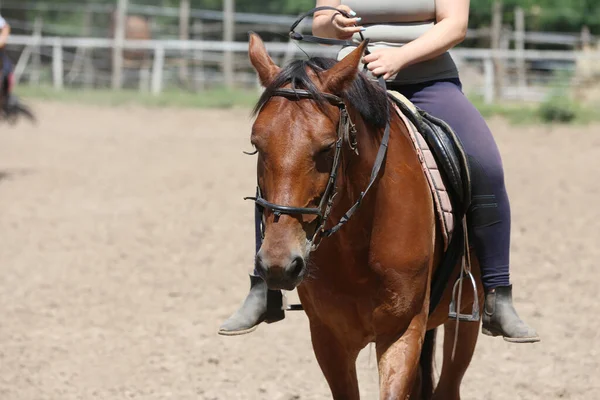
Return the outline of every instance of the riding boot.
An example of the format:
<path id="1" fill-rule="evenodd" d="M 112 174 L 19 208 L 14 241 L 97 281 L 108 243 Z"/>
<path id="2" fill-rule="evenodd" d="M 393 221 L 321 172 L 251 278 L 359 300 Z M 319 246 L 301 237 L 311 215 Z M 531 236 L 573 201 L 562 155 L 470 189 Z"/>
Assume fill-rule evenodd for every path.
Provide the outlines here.
<path id="1" fill-rule="evenodd" d="M 485 300 L 485 306 L 483 316 L 483 320 L 482 333 L 490 336 L 503 336 L 504 340 L 508 342 L 521 343 L 528 343 L 539 342 L 540 338 L 534 329 L 530 327 L 523 321 L 519 317 L 512 303 L 512 285 L 495 288 L 486 293 Z"/>
<path id="2" fill-rule="evenodd" d="M 231 336 L 247 334 L 255 330 L 261 322 L 273 323 L 281 320 L 285 318 L 283 307 L 282 291 L 276 290 L 269 290 L 266 283 L 259 277 L 250 275 L 251 285 L 250 291 L 241 307 L 230 317 L 221 326 L 218 332 L 220 335 Z"/>
<path id="3" fill-rule="evenodd" d="M 19 105 L 19 101 L 17 97 L 12 93 L 8 93 L 7 98 L 6 105 L 8 109 L 10 109 L 14 108 Z"/>

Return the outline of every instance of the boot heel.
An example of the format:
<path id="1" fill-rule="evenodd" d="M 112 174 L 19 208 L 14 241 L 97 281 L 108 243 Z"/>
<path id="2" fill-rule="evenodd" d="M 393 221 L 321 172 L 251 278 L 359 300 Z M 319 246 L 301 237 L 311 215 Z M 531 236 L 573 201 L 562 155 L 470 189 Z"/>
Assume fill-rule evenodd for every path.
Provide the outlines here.
<path id="1" fill-rule="evenodd" d="M 284 304 L 283 297 L 283 293 L 278 290 L 268 290 L 267 297 L 267 311 L 265 315 L 265 322 L 269 324 L 283 320 L 285 317 L 285 313 L 283 305 Z"/>
<path id="2" fill-rule="evenodd" d="M 490 329 L 483 327 L 482 328 L 482 334 L 494 337 L 501 336 L 502 334 L 495 330 Z"/>
<path id="3" fill-rule="evenodd" d="M 268 324 L 274 323 L 283 320 L 285 317 L 285 311 L 283 310 L 270 310 L 267 315 L 264 321 Z"/>

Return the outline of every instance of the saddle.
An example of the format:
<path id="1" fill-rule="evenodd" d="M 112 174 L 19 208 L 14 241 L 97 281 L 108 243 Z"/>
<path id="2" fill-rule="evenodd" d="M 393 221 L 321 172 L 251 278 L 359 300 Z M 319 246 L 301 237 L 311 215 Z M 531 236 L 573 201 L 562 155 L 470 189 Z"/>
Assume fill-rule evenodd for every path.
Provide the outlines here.
<path id="1" fill-rule="evenodd" d="M 432 313 L 439 303 L 453 271 L 455 267 L 465 252 L 466 238 L 464 219 L 471 202 L 471 175 L 467 156 L 459 139 L 447 123 L 418 108 L 402 95 L 394 91 L 387 91 L 399 116 L 405 122 L 429 183 L 442 232 L 444 240 L 444 256 L 432 279 L 430 301 L 430 313 Z"/>
<path id="2" fill-rule="evenodd" d="M 422 135 L 433 154 L 443 180 L 446 185 L 454 212 L 461 217 L 465 214 L 470 205 L 471 199 L 471 185 L 469 163 L 461 142 L 449 125 L 437 118 L 418 108 L 402 95 L 395 91 L 388 91 L 389 97 L 402 113 L 416 128 L 418 132 Z"/>

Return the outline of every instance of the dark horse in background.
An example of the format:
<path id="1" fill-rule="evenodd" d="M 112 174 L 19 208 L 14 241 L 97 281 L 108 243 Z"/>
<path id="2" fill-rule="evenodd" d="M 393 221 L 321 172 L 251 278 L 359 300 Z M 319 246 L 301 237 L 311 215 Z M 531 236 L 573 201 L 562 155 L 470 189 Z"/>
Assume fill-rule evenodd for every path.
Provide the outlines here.
<path id="1" fill-rule="evenodd" d="M 271 289 L 296 289 L 309 319 L 314 352 L 335 399 L 360 399 L 355 362 L 359 353 L 368 343 L 376 343 L 381 399 L 459 399 L 461 381 L 473 355 L 480 326 L 479 322 L 458 323 L 448 317 L 453 285 L 448 285 L 437 307 L 430 313 L 430 283 L 443 254 L 443 241 L 427 181 L 406 126 L 392 108 L 386 92 L 358 72 L 366 41 L 339 63 L 324 58 L 297 61 L 282 69 L 270 58 L 261 39 L 253 33 L 250 38 L 249 57 L 266 90 L 258 105 L 258 114 L 252 129 L 251 141 L 258 153 L 258 201 L 267 204 L 263 213 L 264 241 L 257 255 L 257 267 Z M 297 210 L 315 210 L 322 204 L 335 173 L 337 194 L 329 203 L 331 221 L 341 220 L 367 186 L 388 122 L 390 130 L 388 151 L 377 179 L 354 217 L 334 235 L 324 238 L 316 250 L 310 252 L 319 222 L 316 214 L 280 212 L 287 207 Z M 443 365 L 437 387 L 433 381 L 434 329 L 442 324 L 445 328 Z M 345 124 L 345 109 L 356 128 L 354 146 L 342 145 L 341 126 Z M 469 311 L 474 301 L 474 290 L 464 290 L 461 311 Z M 473 270 L 482 294 L 478 266 L 475 260 Z M 457 265 L 450 281 L 458 279 L 461 267 Z"/>
<path id="2" fill-rule="evenodd" d="M 23 116 L 34 123 L 36 119 L 33 113 L 28 107 L 21 103 L 17 96 L 12 91 L 13 81 L 12 70 L 12 66 L 4 53 L 4 49 L 0 49 L 0 123 L 3 121 L 7 121 L 10 123 L 16 123 L 19 117 Z"/>

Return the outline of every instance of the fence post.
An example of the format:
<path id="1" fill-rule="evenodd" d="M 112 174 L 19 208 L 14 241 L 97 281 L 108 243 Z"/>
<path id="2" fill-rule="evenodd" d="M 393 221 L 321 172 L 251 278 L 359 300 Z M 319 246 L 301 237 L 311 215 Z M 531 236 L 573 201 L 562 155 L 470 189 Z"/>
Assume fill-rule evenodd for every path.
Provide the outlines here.
<path id="1" fill-rule="evenodd" d="M 497 52 L 502 47 L 502 0 L 494 0 L 492 11 L 491 47 L 493 52 Z M 496 70 L 494 72 L 495 84 L 494 82 L 495 87 L 493 93 L 494 96 L 501 96 L 503 83 L 504 71 L 504 60 L 494 54 L 493 58 L 493 62 Z"/>
<path id="2" fill-rule="evenodd" d="M 517 53 L 516 56 L 518 83 L 518 93 L 523 93 L 527 85 L 526 68 L 524 50 L 525 52 L 525 16 L 523 8 L 519 7 L 516 7 L 515 12 L 515 48 Z"/>
<path id="3" fill-rule="evenodd" d="M 147 93 L 149 90 L 151 75 L 150 70 L 147 64 L 143 64 L 139 72 L 139 91 L 142 93 Z"/>
<path id="4" fill-rule="evenodd" d="M 90 64 L 86 62 L 90 49 L 84 46 L 79 46 L 76 51 L 74 58 L 69 71 L 66 75 L 67 84 L 75 82 L 82 71 L 86 72 L 85 70 Z M 81 29 L 81 37 L 89 37 L 92 24 L 92 15 L 91 4 L 87 4 L 83 17 L 83 23 Z M 84 81 L 86 77 L 84 74 Z"/>
<path id="5" fill-rule="evenodd" d="M 234 0 L 224 0 L 224 17 L 223 22 L 224 42 L 229 43 L 234 41 L 235 23 L 234 17 L 235 9 Z M 227 88 L 233 88 L 234 84 L 234 53 L 229 50 L 224 51 L 223 65 L 224 83 Z"/>
<path id="6" fill-rule="evenodd" d="M 494 63 L 490 54 L 484 58 L 484 100 L 485 104 L 491 104 L 494 102 L 495 94 L 495 82 Z"/>
<path id="7" fill-rule="evenodd" d="M 42 33 L 42 19 L 38 17 L 35 19 L 33 32 L 32 35 L 32 43 L 26 46 L 21 55 L 14 69 L 14 74 L 15 84 L 18 85 L 31 57 L 33 59 L 32 64 L 33 62 L 32 71 L 30 77 L 30 83 L 35 85 L 39 84 L 40 53 L 39 41 L 40 41 Z"/>
<path id="8" fill-rule="evenodd" d="M 204 54 L 202 50 L 194 50 L 194 64 L 193 81 L 195 89 L 205 90 L 204 60 Z M 200 41 L 204 41 L 204 26 L 202 20 L 199 19 L 194 22 L 194 28 L 193 28 L 195 40 Z"/>
<path id="9" fill-rule="evenodd" d="M 162 92 L 163 80 L 163 73 L 165 54 L 165 50 L 163 46 L 157 45 L 154 50 L 154 56 L 152 76 L 152 95 L 158 95 Z"/>
<path id="10" fill-rule="evenodd" d="M 122 85 L 123 61 L 123 51 L 125 35 L 126 21 L 128 0 L 118 0 L 115 18 L 114 44 L 112 54 L 112 89 L 121 89 Z"/>
<path id="11" fill-rule="evenodd" d="M 57 90 L 63 90 L 63 52 L 62 43 L 60 38 L 55 38 L 53 46 L 53 58 L 52 62 L 53 70 L 53 78 L 54 88 Z"/>
<path id="12" fill-rule="evenodd" d="M 31 84 L 35 85 L 39 85 L 40 78 L 41 60 L 41 48 L 38 42 L 32 49 L 32 69 L 30 79 Z M 34 24 L 34 34 L 35 38 L 39 41 L 41 39 L 43 26 L 43 21 L 41 17 L 36 17 Z"/>
<path id="13" fill-rule="evenodd" d="M 180 40 L 186 40 L 186 41 L 190 39 L 189 29 L 190 25 L 190 0 L 180 0 L 179 29 L 179 36 Z M 189 51 L 185 50 L 182 50 L 180 55 L 181 59 L 181 63 L 179 71 L 179 77 L 180 83 L 189 83 L 189 70 L 188 63 Z"/>
<path id="14" fill-rule="evenodd" d="M 581 49 L 584 50 L 589 50 L 592 40 L 590 31 L 588 27 L 589 26 L 584 25 L 581 30 L 580 38 L 581 44 Z"/>

